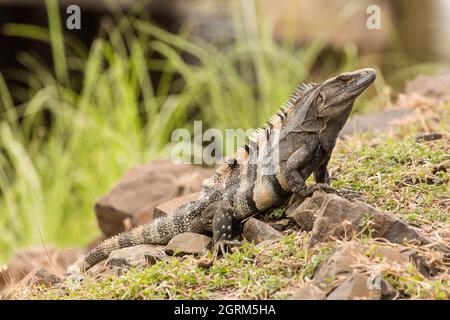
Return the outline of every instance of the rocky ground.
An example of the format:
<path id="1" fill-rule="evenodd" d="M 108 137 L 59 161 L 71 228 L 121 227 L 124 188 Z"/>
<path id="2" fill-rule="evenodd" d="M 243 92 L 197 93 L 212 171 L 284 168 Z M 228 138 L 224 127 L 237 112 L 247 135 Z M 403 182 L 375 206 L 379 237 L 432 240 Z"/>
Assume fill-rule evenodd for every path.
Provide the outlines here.
<path id="1" fill-rule="evenodd" d="M 64 269 L 84 251 L 75 249 L 33 248 L 18 251 L 8 264 L 0 269 L 0 294 L 7 299 L 280 299 L 450 299 L 450 135 L 450 115 L 448 86 L 432 85 L 440 76 L 421 77 L 410 83 L 391 109 L 366 116 L 354 117 L 347 126 L 334 152 L 331 165 L 332 184 L 336 189 L 358 191 L 361 196 L 339 196 L 318 191 L 308 199 L 293 197 L 281 206 L 265 214 L 252 217 L 244 222 L 242 246 L 233 248 L 232 252 L 213 260 L 210 237 L 192 233 L 179 234 L 167 246 L 145 245 L 113 251 L 107 260 L 91 269 L 83 282 L 77 283 L 63 278 Z M 95 209 L 102 234 L 106 237 L 166 214 L 179 204 L 192 199 L 200 188 L 201 181 L 212 172 L 208 169 L 186 166 L 175 166 L 166 160 L 131 169 L 109 193 L 97 201 Z"/>

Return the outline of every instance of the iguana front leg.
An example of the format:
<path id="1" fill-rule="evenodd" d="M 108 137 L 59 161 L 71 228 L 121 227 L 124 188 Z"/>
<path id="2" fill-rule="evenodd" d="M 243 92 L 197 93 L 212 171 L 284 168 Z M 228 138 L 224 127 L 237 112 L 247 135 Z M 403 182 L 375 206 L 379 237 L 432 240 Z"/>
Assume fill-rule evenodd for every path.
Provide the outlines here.
<path id="1" fill-rule="evenodd" d="M 301 173 L 301 171 L 311 164 L 312 159 L 313 155 L 313 151 L 304 147 L 295 151 L 289 158 L 286 163 L 285 173 L 288 185 L 292 193 L 296 193 L 303 197 L 307 197 L 313 194 L 317 190 L 321 190 L 332 193 L 336 193 L 337 191 L 329 186 L 329 178 L 327 170 L 325 165 L 324 170 L 322 167 L 323 181 L 325 182 L 319 182 L 314 185 L 307 187 L 305 180 Z M 328 185 L 326 182 L 326 177 L 328 177 Z M 326 175 L 323 171 L 326 170 Z"/>
<path id="2" fill-rule="evenodd" d="M 314 177 L 317 184 L 311 187 L 314 187 L 321 184 L 325 184 L 329 186 L 330 186 L 330 180 L 329 173 L 327 167 L 328 163 L 328 159 L 322 166 L 320 166 L 318 170 L 314 172 Z M 332 187 L 333 191 L 329 191 L 325 190 L 327 192 L 331 192 L 336 194 L 349 200 L 362 197 L 362 193 L 358 191 L 340 189 L 342 190 L 336 190 Z M 322 189 L 320 186 L 315 188 L 317 189 Z M 311 191 L 313 190 L 312 188 Z"/>
<path id="3" fill-rule="evenodd" d="M 324 183 L 328 185 L 331 183 L 328 168 L 327 170 L 328 161 L 325 161 L 327 162 L 320 166 L 318 170 L 314 172 L 314 176 L 316 183 Z"/>

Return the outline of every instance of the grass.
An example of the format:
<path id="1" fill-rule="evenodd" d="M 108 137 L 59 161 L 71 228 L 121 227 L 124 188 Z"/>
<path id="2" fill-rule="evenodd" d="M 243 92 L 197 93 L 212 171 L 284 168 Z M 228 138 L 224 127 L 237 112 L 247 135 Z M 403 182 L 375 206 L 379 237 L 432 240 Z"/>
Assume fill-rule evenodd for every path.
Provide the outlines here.
<path id="1" fill-rule="evenodd" d="M 53 289 L 39 289 L 35 292 L 38 298 L 47 299 L 61 298 L 66 299 L 219 299 L 241 298 L 248 299 L 286 299 L 294 288 L 301 285 L 306 277 L 310 277 L 329 251 L 328 247 L 308 250 L 308 234 L 292 232 L 285 237 L 273 247 L 258 248 L 247 242 L 236 251 L 228 255 L 226 259 L 220 259 L 209 269 L 203 269 L 197 266 L 198 260 L 193 257 L 187 257 L 183 259 L 175 258 L 168 261 L 160 261 L 144 270 L 133 269 L 120 276 L 108 276 L 98 279 L 88 278 L 80 287 Z"/>
<path id="2" fill-rule="evenodd" d="M 320 244 L 312 248 L 308 247 L 309 233 L 290 230 L 274 246 L 259 247 L 247 242 L 227 256 L 216 261 L 209 270 L 198 267 L 198 259 L 193 257 L 175 258 L 168 261 L 161 261 L 145 269 L 132 269 L 120 275 L 89 277 L 79 286 L 68 286 L 67 283 L 51 288 L 36 286 L 28 290 L 17 290 L 14 297 L 21 299 L 225 299 L 229 298 L 262 299 L 286 299 L 298 288 L 309 282 L 317 269 L 340 242 Z M 331 166 L 335 179 L 332 184 L 338 188 L 349 188 L 362 191 L 370 203 L 411 221 L 422 228 L 422 232 L 441 235 L 444 240 L 449 225 L 448 210 L 449 172 L 435 171 L 436 166 L 448 160 L 448 138 L 429 142 L 416 142 L 415 137 L 424 130 L 418 118 L 401 125 L 394 133 L 363 134 L 338 142 Z M 428 246 L 388 244 L 371 239 L 370 233 L 352 240 L 364 246 L 364 253 L 370 260 L 371 264 L 358 266 L 359 273 L 378 274 L 391 284 L 398 292 L 397 299 L 450 299 L 450 279 L 447 273 L 448 264 L 440 253 Z M 428 278 L 420 273 L 418 268 L 413 262 L 400 264 L 381 254 L 380 245 L 403 250 L 405 246 L 416 252 L 427 265 L 440 272 Z M 427 128 L 433 131 L 448 132 L 448 106 L 441 104 L 428 107 Z M 438 183 L 405 183 L 412 175 L 419 177 L 433 176 L 433 181 L 443 181 Z M 273 218 L 283 217 L 284 207 L 272 211 L 269 215 Z M 380 166 L 380 156 L 384 161 Z"/>
<path id="3" fill-rule="evenodd" d="M 66 299 L 73 300 L 94 299 L 121 300 L 139 299 L 286 299 L 299 288 L 310 282 L 315 272 L 340 243 L 321 244 L 310 249 L 308 247 L 308 233 L 290 231 L 281 240 L 271 245 L 259 247 L 247 242 L 225 257 L 218 260 L 208 269 L 198 267 L 198 259 L 191 256 L 160 261 L 144 269 L 131 269 L 119 275 L 103 275 L 95 277 L 89 276 L 80 284 L 73 284 L 67 282 L 48 288 L 43 285 L 33 285 L 25 290 L 18 288 L 11 297 L 17 299 Z M 378 248 L 387 246 L 395 249 L 398 245 L 387 244 L 365 238 L 352 240 L 359 242 L 365 250 L 365 255 L 370 259 L 370 265 L 358 265 L 358 272 L 369 274 L 376 274 L 387 280 L 398 293 L 396 299 L 448 299 L 450 295 L 450 277 L 444 273 L 449 268 L 439 258 L 435 251 L 427 248 L 417 250 L 423 258 L 433 266 L 440 268 L 441 274 L 428 278 L 421 274 L 413 262 L 401 264 L 392 261 L 378 252 Z M 330 278 L 329 286 L 337 279 Z M 412 250 L 419 249 L 411 246 Z"/>
<path id="4" fill-rule="evenodd" d="M 427 142 L 417 142 L 415 138 L 423 129 L 418 121 L 407 125 L 401 125 L 397 133 L 393 135 L 385 134 L 381 132 L 355 136 L 338 144 L 330 164 L 333 177 L 333 186 L 339 189 L 351 189 L 363 192 L 368 202 L 382 209 L 396 214 L 401 218 L 420 225 L 437 223 L 446 224 L 450 223 L 449 209 L 450 205 L 449 200 L 450 194 L 449 145 L 448 138 Z M 450 117 L 448 105 L 428 106 L 429 113 L 427 127 L 436 132 L 450 132 L 449 121 Z M 437 119 L 431 124 L 432 119 Z"/>

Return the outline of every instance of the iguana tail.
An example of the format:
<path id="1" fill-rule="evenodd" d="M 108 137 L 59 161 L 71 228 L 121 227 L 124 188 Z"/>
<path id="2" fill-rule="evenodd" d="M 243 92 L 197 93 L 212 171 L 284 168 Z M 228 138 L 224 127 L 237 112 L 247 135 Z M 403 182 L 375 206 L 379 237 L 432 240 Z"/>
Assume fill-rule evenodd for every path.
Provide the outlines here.
<path id="1" fill-rule="evenodd" d="M 203 231 L 203 225 L 201 222 L 201 214 L 205 207 L 203 201 L 192 201 L 176 209 L 169 216 L 157 219 L 150 223 L 142 225 L 125 232 L 121 233 L 106 240 L 101 243 L 79 259 L 67 269 L 67 274 L 78 274 L 84 272 L 100 262 L 106 259 L 112 251 L 117 249 L 134 246 L 142 244 L 166 244 L 176 235 L 185 232 L 197 232 L 199 233 Z"/>

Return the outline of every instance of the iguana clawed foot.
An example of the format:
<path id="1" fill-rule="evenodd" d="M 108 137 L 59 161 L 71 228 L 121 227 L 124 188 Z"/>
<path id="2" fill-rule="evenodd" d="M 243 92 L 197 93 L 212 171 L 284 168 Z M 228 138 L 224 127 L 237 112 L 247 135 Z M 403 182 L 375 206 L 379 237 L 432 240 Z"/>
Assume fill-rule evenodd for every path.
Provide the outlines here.
<path id="1" fill-rule="evenodd" d="M 301 197 L 310 197 L 314 192 L 319 190 L 329 193 L 339 194 L 339 191 L 333 188 L 329 185 L 324 183 L 316 183 L 316 184 L 309 186 L 297 192 Z"/>
<path id="2" fill-rule="evenodd" d="M 337 195 L 347 199 L 350 200 L 357 198 L 361 198 L 363 195 L 363 193 L 359 191 L 350 190 L 344 189 L 338 190 L 324 183 L 317 183 L 304 189 L 297 192 L 301 197 L 309 197 L 316 191 L 320 190 L 326 193 L 336 194 Z"/>
<path id="3" fill-rule="evenodd" d="M 232 247 L 240 246 L 242 245 L 241 241 L 235 240 L 227 240 L 223 239 L 216 242 L 214 246 L 215 247 L 214 251 L 217 256 L 217 253 L 219 248 L 222 255 L 223 256 L 227 253 L 229 252 Z M 216 248 L 217 246 L 217 250 Z"/>
<path id="4" fill-rule="evenodd" d="M 242 245 L 241 241 L 235 240 L 226 240 L 222 239 L 214 243 L 213 248 L 213 255 L 212 259 L 203 258 L 198 262 L 198 266 L 205 269 L 209 268 L 213 265 L 217 258 L 220 250 L 220 251 L 222 255 L 223 256 L 230 251 L 228 250 L 232 248 L 233 247 Z"/>

